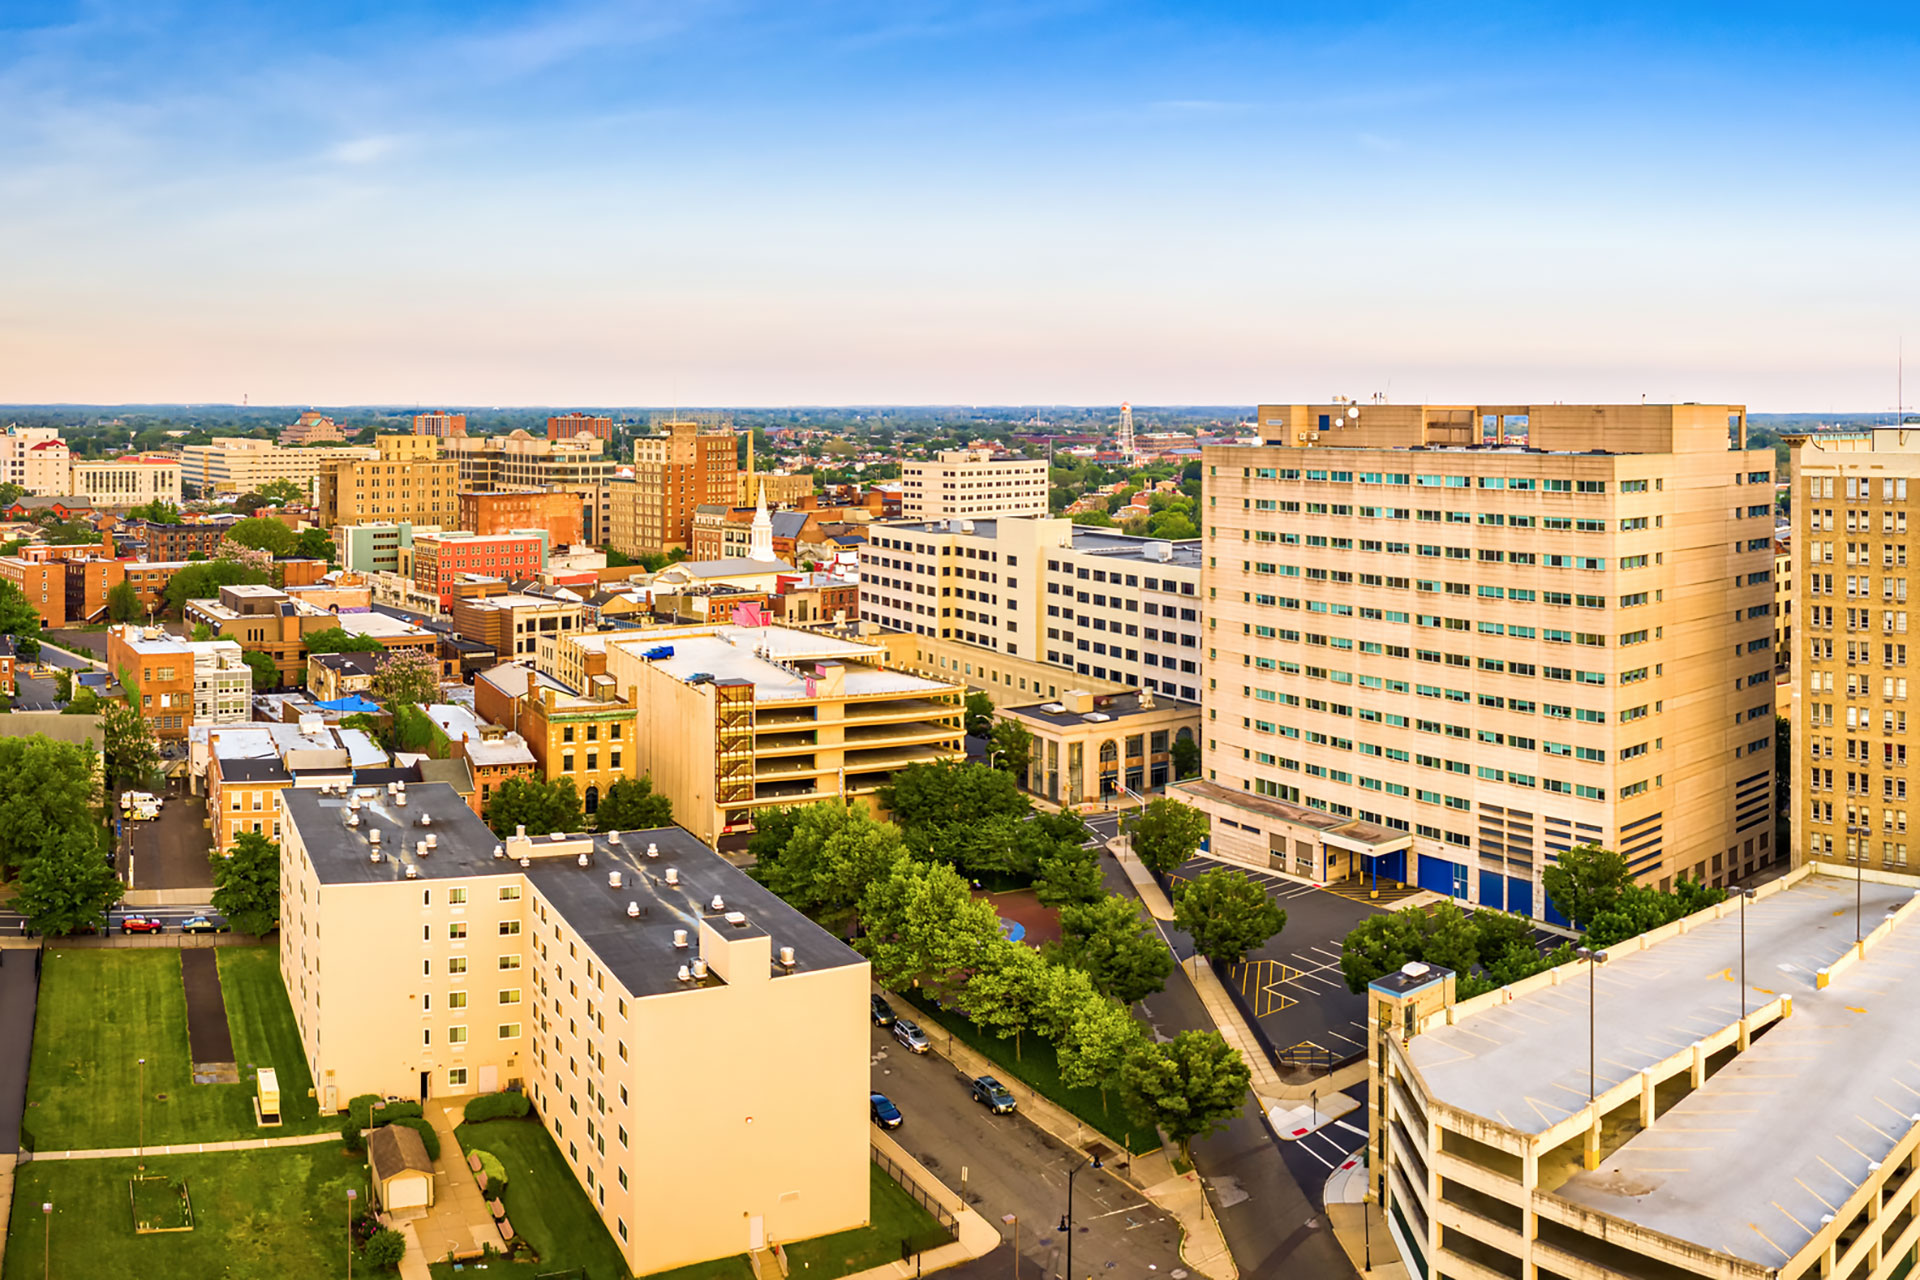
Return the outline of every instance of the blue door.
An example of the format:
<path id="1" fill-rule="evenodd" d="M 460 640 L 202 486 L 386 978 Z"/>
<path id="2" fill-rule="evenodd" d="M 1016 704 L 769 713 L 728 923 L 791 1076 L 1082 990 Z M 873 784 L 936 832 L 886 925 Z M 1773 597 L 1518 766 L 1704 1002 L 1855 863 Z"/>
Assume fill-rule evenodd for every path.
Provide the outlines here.
<path id="1" fill-rule="evenodd" d="M 1533 914 L 1533 887 L 1530 879 L 1516 878 L 1509 877 L 1508 882 L 1508 911 L 1531 918 Z"/>
<path id="2" fill-rule="evenodd" d="M 1394 880 L 1402 883 L 1406 883 L 1406 851 L 1402 849 L 1376 859 L 1379 878 L 1383 880 Z"/>
<path id="3" fill-rule="evenodd" d="M 1420 855 L 1417 860 L 1418 884 L 1420 888 L 1454 897 L 1465 897 L 1467 867 L 1433 855 Z"/>
<path id="4" fill-rule="evenodd" d="M 1507 904 L 1504 890 L 1505 886 L 1505 877 L 1498 873 L 1482 869 L 1479 874 L 1479 905 L 1496 910 L 1507 910 Z"/>

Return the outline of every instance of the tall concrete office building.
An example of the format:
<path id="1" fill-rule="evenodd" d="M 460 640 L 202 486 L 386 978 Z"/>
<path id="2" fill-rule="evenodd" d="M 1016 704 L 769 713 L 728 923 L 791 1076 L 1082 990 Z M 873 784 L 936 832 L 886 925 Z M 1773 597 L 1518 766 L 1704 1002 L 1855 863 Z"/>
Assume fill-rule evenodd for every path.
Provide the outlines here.
<path id="1" fill-rule="evenodd" d="M 1261 446 L 1204 450 L 1205 772 L 1185 797 L 1214 815 L 1214 852 L 1321 882 L 1378 873 L 1477 903 L 1552 918 L 1539 877 L 1568 848 L 1591 842 L 1623 853 L 1640 881 L 1663 886 L 1684 875 L 1720 885 L 1779 858 L 1773 837 L 1772 453 L 1745 449 L 1745 409 L 1727 405 L 1425 406 L 1341 404 L 1260 408 Z"/>
<path id="2" fill-rule="evenodd" d="M 633 487 L 617 486 L 612 500 L 617 508 L 611 514 L 609 544 L 627 554 L 658 554 L 691 547 L 694 512 L 700 505 L 732 504 L 737 493 L 739 471 L 735 433 L 729 429 L 707 429 L 692 419 L 663 422 L 660 433 L 637 438 L 634 447 Z M 611 536 L 614 529 L 620 530 L 621 538 Z"/>
<path id="3" fill-rule="evenodd" d="M 936 459 L 908 461 L 902 465 L 903 516 L 910 520 L 1015 516 L 1044 516 L 1049 513 L 1048 465 L 1045 459 L 1029 459 L 984 448 L 941 452 Z"/>
<path id="4" fill-rule="evenodd" d="M 376 437 L 377 458 L 322 461 L 318 486 L 319 525 L 330 528 L 369 522 L 406 522 L 418 525 L 449 525 L 458 517 L 458 462 L 442 457 L 435 436 L 387 435 Z"/>
<path id="5" fill-rule="evenodd" d="M 1910 784 L 1920 785 L 1908 762 L 1909 526 L 1920 536 L 1920 431 L 1887 428 L 1791 438 L 1793 468 L 1791 553 L 1796 564 L 1792 631 L 1793 844 L 1808 859 L 1900 872 L 1909 871 L 1908 802 Z"/>

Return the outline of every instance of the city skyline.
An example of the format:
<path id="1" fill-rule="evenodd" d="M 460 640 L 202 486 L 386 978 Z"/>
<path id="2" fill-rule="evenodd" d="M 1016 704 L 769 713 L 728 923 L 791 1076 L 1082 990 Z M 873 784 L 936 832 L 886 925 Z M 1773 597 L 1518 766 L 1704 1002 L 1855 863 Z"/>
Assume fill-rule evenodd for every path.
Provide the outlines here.
<path id="1" fill-rule="evenodd" d="M 1256 403 L 1278 392 L 1420 400 L 1741 401 L 1757 411 L 1866 412 L 1890 409 L 1917 270 L 1903 242 L 1914 32 L 1901 15 L 1865 8 L 1804 17 L 1707 6 L 1610 8 L 1605 17 L 1487 5 L 1437 18 L 1408 7 L 1305 22 L 1235 6 L 738 5 L 394 6 L 311 15 L 125 5 L 9 7 L 0 35 L 0 232 L 12 247 L 0 309 L 0 401 L 19 403 L 899 404 Z"/>

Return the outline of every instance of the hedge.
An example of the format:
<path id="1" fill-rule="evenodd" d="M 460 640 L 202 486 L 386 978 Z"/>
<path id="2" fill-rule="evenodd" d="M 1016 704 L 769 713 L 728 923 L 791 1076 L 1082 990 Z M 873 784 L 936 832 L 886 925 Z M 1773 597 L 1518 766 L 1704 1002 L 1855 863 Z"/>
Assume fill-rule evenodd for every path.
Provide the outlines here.
<path id="1" fill-rule="evenodd" d="M 392 1120 L 392 1124 L 407 1127 L 419 1133 L 423 1141 L 428 1157 L 437 1162 L 441 1150 L 439 1137 L 430 1122 L 418 1117 L 399 1117 Z"/>
<path id="2" fill-rule="evenodd" d="M 507 1174 L 503 1164 L 498 1157 L 485 1150 L 476 1149 L 470 1153 L 477 1159 L 486 1178 L 486 1186 L 483 1193 L 487 1198 L 498 1199 L 503 1193 L 508 1181 Z"/>
<path id="3" fill-rule="evenodd" d="M 496 1092 L 477 1096 L 465 1103 L 464 1120 L 468 1123 L 475 1123 L 498 1118 L 523 1118 L 530 1112 L 530 1104 L 525 1094 L 518 1092 Z"/>
<path id="4" fill-rule="evenodd" d="M 387 1100 L 376 1094 L 365 1094 L 353 1097 L 348 1104 L 350 1116 L 359 1128 L 364 1129 L 375 1127 L 401 1118 L 419 1118 L 423 1114 L 421 1102 L 399 1099 Z"/>

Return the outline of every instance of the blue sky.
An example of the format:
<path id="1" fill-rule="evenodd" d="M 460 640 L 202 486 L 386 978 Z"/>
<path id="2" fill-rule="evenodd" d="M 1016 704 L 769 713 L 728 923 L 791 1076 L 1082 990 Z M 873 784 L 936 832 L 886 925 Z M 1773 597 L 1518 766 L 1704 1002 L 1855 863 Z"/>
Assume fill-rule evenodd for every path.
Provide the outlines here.
<path id="1" fill-rule="evenodd" d="M 228 5 L 0 1 L 0 400 L 598 404 L 934 402 L 1233 403 L 1386 392 L 1397 400 L 1696 399 L 1811 410 L 1888 408 L 1903 333 L 1920 354 L 1915 184 L 1920 18 L 1892 6 L 1362 6 L 931 3 L 690 3 Z"/>

